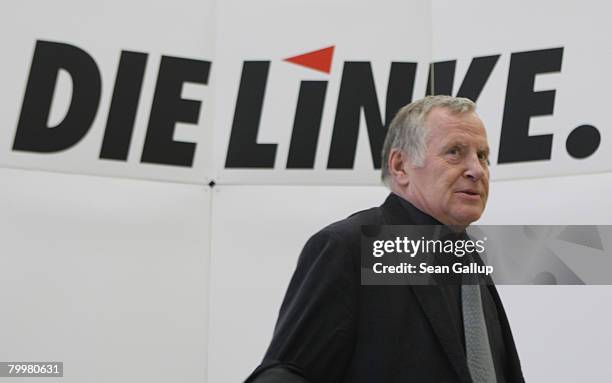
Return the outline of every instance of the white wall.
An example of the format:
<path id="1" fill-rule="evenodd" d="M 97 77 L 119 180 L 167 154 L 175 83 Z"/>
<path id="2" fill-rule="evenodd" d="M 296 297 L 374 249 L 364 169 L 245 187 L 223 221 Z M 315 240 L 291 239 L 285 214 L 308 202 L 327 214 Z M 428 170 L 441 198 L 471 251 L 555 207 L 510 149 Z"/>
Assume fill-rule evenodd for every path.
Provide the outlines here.
<path id="1" fill-rule="evenodd" d="M 205 380 L 206 366 L 210 194 L 207 188 L 200 186 L 6 169 L 0 169 L 0 299 L 0 343 L 0 359 L 4 361 L 64 361 L 64 382 L 154 382 L 171 381 L 200 382 Z"/>

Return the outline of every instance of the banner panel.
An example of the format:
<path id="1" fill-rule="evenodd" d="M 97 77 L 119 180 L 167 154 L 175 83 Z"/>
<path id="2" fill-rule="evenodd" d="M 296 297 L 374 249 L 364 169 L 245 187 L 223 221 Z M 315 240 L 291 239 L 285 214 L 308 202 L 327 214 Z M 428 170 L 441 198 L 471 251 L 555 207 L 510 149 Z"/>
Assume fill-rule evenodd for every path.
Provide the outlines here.
<path id="1" fill-rule="evenodd" d="M 386 126 L 399 108 L 425 89 L 428 62 L 431 56 L 431 4 L 427 1 L 349 1 L 343 0 L 302 2 L 275 0 L 252 2 L 232 0 L 219 2 L 217 9 L 217 43 L 216 60 L 220 63 L 214 73 L 218 86 L 215 91 L 215 180 L 220 183 L 279 184 L 378 184 L 380 156 Z"/>
<path id="2" fill-rule="evenodd" d="M 38 362 L 43 361 L 63 362 L 64 376 L 60 379 L 41 379 L 66 383 L 137 382 L 206 382 L 208 329 L 208 288 L 210 248 L 210 191 L 202 186 L 78 175 L 70 175 L 0 168 L 0 292 L 2 325 L 0 329 L 0 361 Z M 18 379 L 14 381 L 34 381 L 38 379 Z"/>
<path id="3" fill-rule="evenodd" d="M 70 0 L 61 0 L 53 3 L 35 2 L 35 13 L 31 1 L 12 4 L 9 12 L 3 12 L 0 30 L 4 36 L 10 36 L 10 43 L 3 46 L 3 69 L 0 74 L 0 80 L 3 85 L 0 91 L 0 166 L 196 183 L 207 183 L 211 163 L 212 109 L 210 71 L 214 48 L 214 26 L 213 1 L 184 0 L 177 3 L 157 1 L 127 3 L 115 0 L 95 3 L 86 3 Z"/>
<path id="4" fill-rule="evenodd" d="M 63 0 L 50 8 L 42 3 L 34 16 L 27 5 L 18 5 L 3 16 L 2 31 L 12 39 L 6 50 L 1 93 L 0 165 L 14 167 L 197 183 L 246 184 L 333 184 L 374 185 L 379 184 L 380 152 L 388 124 L 400 106 L 428 94 L 452 94 L 476 100 L 490 140 L 492 180 L 604 172 L 611 171 L 612 150 L 606 143 L 606 86 L 612 83 L 606 69 L 612 62 L 605 38 L 611 32 L 606 17 L 612 7 L 607 3 L 591 0 L 578 4 L 541 1 L 534 4 L 523 2 L 494 6 L 479 0 L 458 3 L 446 0 L 379 1 L 260 1 L 230 0 L 221 2 L 184 0 L 178 4 L 148 3 L 146 18 L 139 6 L 110 1 L 97 9 L 69 0 Z"/>
<path id="5" fill-rule="evenodd" d="M 607 135 L 612 118 L 607 111 L 608 90 L 612 82 L 609 68 L 612 64 L 612 56 L 607 38 L 612 31 L 608 16 L 612 10 L 610 3 L 593 0 L 578 2 L 560 2 L 548 0 L 534 2 L 518 1 L 495 4 L 479 0 L 456 2 L 448 0 L 434 0 L 433 5 L 433 57 L 438 66 L 435 77 L 440 81 L 436 86 L 440 92 L 456 95 L 475 94 L 474 89 L 481 92 L 477 100 L 479 113 L 487 127 L 491 154 L 491 176 L 493 180 L 604 172 L 612 171 L 612 148 L 609 144 Z M 491 66 L 487 59 L 497 61 Z"/>

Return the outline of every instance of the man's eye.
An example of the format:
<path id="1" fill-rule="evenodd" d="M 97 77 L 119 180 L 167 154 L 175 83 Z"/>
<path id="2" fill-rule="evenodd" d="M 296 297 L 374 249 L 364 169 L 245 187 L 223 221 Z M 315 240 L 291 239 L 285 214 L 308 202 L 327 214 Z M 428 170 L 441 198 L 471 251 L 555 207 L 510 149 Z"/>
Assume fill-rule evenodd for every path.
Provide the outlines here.
<path id="1" fill-rule="evenodd" d="M 488 155 L 485 153 L 479 153 L 478 156 L 479 160 L 482 162 L 487 163 L 485 164 L 490 165 L 490 163 Z"/>
<path id="2" fill-rule="evenodd" d="M 459 148 L 454 147 L 454 148 L 449 149 L 448 154 L 455 156 L 457 156 L 461 153 L 460 152 Z"/>

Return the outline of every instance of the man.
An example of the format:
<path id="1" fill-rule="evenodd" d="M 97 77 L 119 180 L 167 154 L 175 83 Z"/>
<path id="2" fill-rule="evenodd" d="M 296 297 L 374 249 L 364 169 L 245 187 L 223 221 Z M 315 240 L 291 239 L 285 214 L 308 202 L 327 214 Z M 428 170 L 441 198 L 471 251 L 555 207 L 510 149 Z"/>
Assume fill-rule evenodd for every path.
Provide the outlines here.
<path id="1" fill-rule="evenodd" d="M 444 96 L 430 96 L 403 107 L 397 114 L 389 127 L 382 154 L 382 179 L 392 192 L 380 207 L 359 212 L 318 232 L 305 245 L 281 308 L 272 341 L 262 363 L 246 382 L 451 382 L 498 383 L 523 382 L 521 368 L 508 322 L 494 285 L 452 286 L 362 286 L 360 278 L 360 238 L 362 225 L 444 225 L 459 233 L 471 223 L 479 219 L 485 208 L 489 191 L 488 148 L 485 127 L 475 112 L 475 104 L 467 99 Z"/>

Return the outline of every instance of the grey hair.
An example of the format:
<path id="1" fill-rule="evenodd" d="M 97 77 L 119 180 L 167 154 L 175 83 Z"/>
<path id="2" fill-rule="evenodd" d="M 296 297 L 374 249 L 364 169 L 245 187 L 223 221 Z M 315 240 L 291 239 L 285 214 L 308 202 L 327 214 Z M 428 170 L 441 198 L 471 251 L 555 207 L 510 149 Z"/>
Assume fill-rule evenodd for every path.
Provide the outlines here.
<path id="1" fill-rule="evenodd" d="M 471 99 L 442 95 L 428 96 L 413 102 L 401 108 L 394 117 L 388 129 L 382 151 L 382 168 L 381 177 L 382 181 L 385 185 L 390 186 L 390 173 L 388 165 L 389 156 L 392 149 L 398 149 L 409 155 L 412 162 L 415 166 L 420 167 L 424 165 L 426 151 L 427 129 L 425 125 L 426 119 L 430 111 L 434 108 L 438 107 L 447 109 L 453 113 L 460 114 L 468 112 L 474 112 L 476 109 L 476 105 Z"/>

